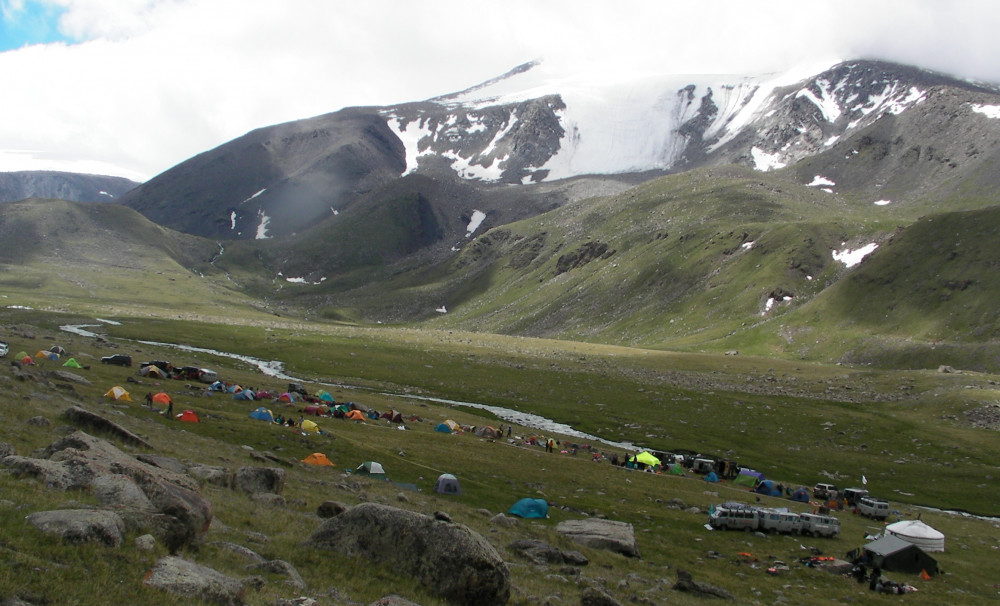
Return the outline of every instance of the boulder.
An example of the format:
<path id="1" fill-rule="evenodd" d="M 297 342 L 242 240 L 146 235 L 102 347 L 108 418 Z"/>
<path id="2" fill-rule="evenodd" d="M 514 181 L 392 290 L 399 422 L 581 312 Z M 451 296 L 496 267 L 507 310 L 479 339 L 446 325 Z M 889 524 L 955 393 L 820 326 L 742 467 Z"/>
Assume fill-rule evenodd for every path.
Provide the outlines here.
<path id="1" fill-rule="evenodd" d="M 347 506 L 345 504 L 335 501 L 324 501 L 317 509 L 317 515 L 322 518 L 326 519 L 334 517 L 342 513 L 347 510 Z"/>
<path id="2" fill-rule="evenodd" d="M 391 595 L 380 598 L 368 606 L 419 606 L 421 605 L 396 595 Z"/>
<path id="3" fill-rule="evenodd" d="M 560 565 L 564 564 L 586 566 L 590 561 L 582 554 L 576 551 L 565 552 L 540 540 L 522 539 L 515 541 L 508 545 L 510 549 L 537 564 L 549 564 Z"/>
<path id="4" fill-rule="evenodd" d="M 231 482 L 228 471 L 225 467 L 217 466 L 194 465 L 188 471 L 189 475 L 202 482 L 228 488 Z"/>
<path id="5" fill-rule="evenodd" d="M 344 555 L 364 557 L 394 570 L 414 577 L 436 594 L 453 603 L 489 606 L 506 604 L 510 595 L 510 574 L 507 566 L 493 546 L 481 536 L 462 524 L 442 522 L 426 515 L 381 504 L 363 503 L 325 521 L 306 541 L 306 545 L 314 548 L 333 551 Z"/>
<path id="6" fill-rule="evenodd" d="M 34 476 L 40 481 L 52 487 L 67 490 L 71 489 L 94 490 L 95 481 L 102 497 L 108 500 L 108 505 L 132 521 L 145 519 L 169 548 L 174 551 L 182 546 L 198 542 L 208 530 L 212 517 L 211 505 L 198 491 L 197 482 L 189 476 L 175 473 L 143 463 L 121 451 L 108 442 L 77 430 L 40 451 L 39 458 L 12 456 L 5 457 L 0 463 L 17 474 Z M 151 505 L 156 515 L 150 515 L 146 504 L 121 478 L 99 479 L 106 476 L 126 476 Z"/>
<path id="7" fill-rule="evenodd" d="M 97 541 L 112 547 L 119 547 L 124 539 L 125 525 L 121 517 L 113 512 L 101 510 L 69 509 L 37 512 L 27 516 L 27 521 L 43 532 L 59 535 L 64 541 L 75 543 Z"/>
<path id="8" fill-rule="evenodd" d="M 251 570 L 258 570 L 288 577 L 286 583 L 297 589 L 306 589 L 307 585 L 295 567 L 289 563 L 283 560 L 271 560 L 256 564 L 250 567 Z"/>
<path id="9" fill-rule="evenodd" d="M 580 606 L 621 606 L 621 603 L 596 587 L 589 587 L 581 594 Z"/>
<path id="10" fill-rule="evenodd" d="M 694 581 L 690 573 L 684 570 L 678 570 L 678 575 L 677 580 L 673 587 L 674 590 L 690 593 L 703 597 L 716 597 L 730 600 L 734 599 L 733 595 L 726 590 L 709 584 Z"/>
<path id="11" fill-rule="evenodd" d="M 242 604 L 246 589 L 242 581 L 229 577 L 210 568 L 196 564 L 178 557 L 168 556 L 159 560 L 146 575 L 143 582 L 147 586 L 157 588 L 185 598 L 199 599 L 219 604 L 236 606 Z"/>
<path id="12" fill-rule="evenodd" d="M 91 385 L 90 381 L 84 377 L 75 373 L 63 370 L 53 370 L 50 374 L 53 379 L 81 385 Z"/>
<path id="13" fill-rule="evenodd" d="M 76 426 L 107 434 L 128 444 L 153 450 L 152 446 L 140 437 L 119 425 L 97 414 L 78 406 L 72 406 L 63 413 L 65 417 Z"/>
<path id="14" fill-rule="evenodd" d="M 515 518 L 509 517 L 502 513 L 498 513 L 490 519 L 491 524 L 505 528 L 509 528 L 517 525 L 519 521 Z"/>
<path id="15" fill-rule="evenodd" d="M 556 531 L 583 545 L 594 548 L 610 550 L 631 557 L 639 557 L 639 552 L 632 525 L 624 522 L 592 518 L 579 520 L 569 520 L 561 522 L 556 526 Z"/>
<path id="16" fill-rule="evenodd" d="M 285 471 L 279 468 L 267 467 L 240 467 L 232 476 L 230 484 L 233 489 L 249 494 L 268 493 L 280 494 L 283 490 L 285 479 Z"/>

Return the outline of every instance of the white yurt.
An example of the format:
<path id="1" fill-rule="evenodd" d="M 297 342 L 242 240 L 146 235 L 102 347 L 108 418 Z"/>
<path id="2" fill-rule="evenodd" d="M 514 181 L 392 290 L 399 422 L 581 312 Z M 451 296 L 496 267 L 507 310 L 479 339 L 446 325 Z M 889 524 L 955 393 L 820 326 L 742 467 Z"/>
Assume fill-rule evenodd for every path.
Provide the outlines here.
<path id="1" fill-rule="evenodd" d="M 918 546 L 926 552 L 944 552 L 945 535 L 920 520 L 905 520 L 891 524 L 886 527 L 886 532 L 898 538 Z"/>

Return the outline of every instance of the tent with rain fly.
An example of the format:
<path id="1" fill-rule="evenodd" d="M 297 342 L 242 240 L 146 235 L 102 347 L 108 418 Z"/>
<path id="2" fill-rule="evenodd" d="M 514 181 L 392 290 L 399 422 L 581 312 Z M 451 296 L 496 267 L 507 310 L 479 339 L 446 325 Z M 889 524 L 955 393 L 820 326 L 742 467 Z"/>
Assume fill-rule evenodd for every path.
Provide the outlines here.
<path id="1" fill-rule="evenodd" d="M 547 518 L 548 504 L 544 499 L 523 498 L 515 503 L 508 512 L 512 515 L 523 518 Z"/>
<path id="2" fill-rule="evenodd" d="M 30 356 L 26 355 L 22 357 L 21 356 L 20 362 L 22 366 L 36 365 L 34 359 Z"/>
<path id="3" fill-rule="evenodd" d="M 763 480 L 754 488 L 753 492 L 769 496 L 782 496 L 782 493 L 775 482 L 771 480 Z"/>
<path id="4" fill-rule="evenodd" d="M 384 468 L 380 463 L 372 461 L 362 462 L 355 470 L 354 473 L 360 475 L 365 475 L 378 478 L 386 478 L 386 474 Z"/>
<path id="5" fill-rule="evenodd" d="M 177 415 L 177 419 L 184 422 L 191 422 L 196 423 L 201 422 L 197 415 L 193 410 L 186 410 Z"/>
<path id="6" fill-rule="evenodd" d="M 221 381 L 215 381 L 209 385 L 208 389 L 211 391 L 218 391 L 222 392 L 227 391 L 226 385 Z"/>
<path id="7" fill-rule="evenodd" d="M 716 472 L 712 471 L 707 474 L 704 478 L 705 482 L 716 483 L 720 481 L 718 476 Z"/>
<path id="8" fill-rule="evenodd" d="M 402 414 L 398 411 L 394 410 L 389 410 L 381 414 L 381 418 L 393 423 L 403 423 L 403 418 Z"/>
<path id="9" fill-rule="evenodd" d="M 365 415 L 361 412 L 357 410 L 350 410 L 345 416 L 344 418 L 359 421 L 365 421 Z"/>
<path id="10" fill-rule="evenodd" d="M 461 489 L 457 477 L 451 474 L 444 473 L 437 478 L 434 488 L 436 492 L 444 494 L 461 494 Z"/>
<path id="11" fill-rule="evenodd" d="M 243 387 L 237 384 L 232 384 L 227 387 L 227 391 L 230 393 L 238 393 L 242 391 L 243 391 Z"/>
<path id="12" fill-rule="evenodd" d="M 742 469 L 733 481 L 734 484 L 747 487 L 752 489 L 756 486 L 758 482 L 763 481 L 765 478 L 764 474 L 750 469 Z"/>
<path id="13" fill-rule="evenodd" d="M 304 414 L 316 416 L 320 416 L 326 413 L 329 409 L 329 407 L 324 405 L 319 405 L 311 404 L 304 407 L 302 411 Z"/>
<path id="14" fill-rule="evenodd" d="M 274 416 L 272 412 L 268 408 L 264 407 L 259 407 L 249 414 L 250 418 L 258 420 L 270 422 L 274 422 Z"/>
<path id="15" fill-rule="evenodd" d="M 477 427 L 474 432 L 477 436 L 489 439 L 496 439 L 499 435 L 499 431 L 495 428 L 489 425 L 485 426 Z"/>
<path id="16" fill-rule="evenodd" d="M 35 355 L 35 358 L 41 360 L 49 360 L 56 361 L 60 359 L 60 357 L 58 353 L 43 350 L 39 350 Z"/>
<path id="17" fill-rule="evenodd" d="M 67 351 L 62 346 L 54 345 L 47 351 L 55 353 L 61 356 L 66 355 Z"/>
<path id="18" fill-rule="evenodd" d="M 244 389 L 233 395 L 233 400 L 246 401 L 250 401 L 255 400 L 255 394 L 252 390 L 248 389 Z"/>
<path id="19" fill-rule="evenodd" d="M 316 397 L 323 402 L 334 403 L 335 401 L 334 397 L 326 390 L 320 390 L 316 392 Z"/>
<path id="20" fill-rule="evenodd" d="M 673 475 L 684 475 L 685 470 L 682 464 L 678 463 L 673 463 L 669 465 L 668 472 Z"/>
<path id="21" fill-rule="evenodd" d="M 886 533 L 918 546 L 926 552 L 943 552 L 945 548 L 945 535 L 920 520 L 904 520 L 886 526 Z"/>
<path id="22" fill-rule="evenodd" d="M 155 378 L 162 379 L 166 377 L 166 372 L 157 366 L 150 364 L 151 365 L 142 366 L 139 371 L 142 376 L 149 378 Z"/>
<path id="23" fill-rule="evenodd" d="M 651 453 L 646 451 L 640 453 L 635 456 L 635 462 L 643 464 L 653 467 L 660 465 L 660 460 Z"/>
<path id="24" fill-rule="evenodd" d="M 302 421 L 301 426 L 301 431 L 308 433 L 319 433 L 320 431 L 319 426 L 314 422 L 307 419 Z"/>
<path id="25" fill-rule="evenodd" d="M 105 397 L 108 397 L 114 400 L 132 401 L 129 392 L 120 386 L 114 386 L 105 393 Z"/>
<path id="26" fill-rule="evenodd" d="M 452 433 L 452 428 L 446 423 L 442 422 L 435 426 L 435 431 L 443 433 Z"/>
<path id="27" fill-rule="evenodd" d="M 83 367 L 74 359 L 76 358 L 69 358 L 63 365 L 65 367 L 78 368 L 78 369 Z"/>
<path id="28" fill-rule="evenodd" d="M 938 571 L 937 561 L 918 546 L 892 535 L 886 535 L 864 546 L 863 550 L 869 562 L 873 567 L 877 566 L 886 571 L 894 572 L 918 574 L 926 571 L 928 575 L 936 575 Z"/>
<path id="29" fill-rule="evenodd" d="M 311 454 L 301 461 L 307 464 L 321 466 L 332 466 L 334 465 L 324 453 L 317 452 Z"/>
<path id="30" fill-rule="evenodd" d="M 173 403 L 171 397 L 166 393 L 161 391 L 157 393 L 152 396 L 152 401 L 163 405 L 168 406 Z"/>
<path id="31" fill-rule="evenodd" d="M 284 392 L 278 396 L 277 401 L 285 403 L 294 403 L 296 400 L 292 394 L 288 392 Z"/>
<path id="32" fill-rule="evenodd" d="M 810 502 L 810 495 L 808 490 L 804 487 L 799 487 L 792 492 L 790 499 L 797 502 L 808 503 Z"/>

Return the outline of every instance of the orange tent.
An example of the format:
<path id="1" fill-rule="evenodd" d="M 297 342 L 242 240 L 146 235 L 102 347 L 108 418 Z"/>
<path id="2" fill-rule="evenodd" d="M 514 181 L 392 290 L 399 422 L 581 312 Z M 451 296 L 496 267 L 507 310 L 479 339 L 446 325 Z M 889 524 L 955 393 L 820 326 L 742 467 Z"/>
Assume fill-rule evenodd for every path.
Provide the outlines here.
<path id="1" fill-rule="evenodd" d="M 363 421 L 365 418 L 364 414 L 357 410 L 352 410 L 346 414 L 345 418 L 354 420 Z"/>
<path id="2" fill-rule="evenodd" d="M 188 422 L 200 422 L 199 418 L 194 411 L 190 410 L 186 410 L 181 413 L 177 415 L 177 419 L 181 421 Z"/>
<path id="3" fill-rule="evenodd" d="M 304 463 L 313 465 L 326 466 L 335 466 L 328 458 L 325 454 L 317 452 L 318 453 L 313 453 L 301 461 Z"/>
<path id="4" fill-rule="evenodd" d="M 163 392 L 159 392 L 152 396 L 152 401 L 158 403 L 162 404 L 166 406 L 172 404 L 172 399 L 167 393 Z"/>

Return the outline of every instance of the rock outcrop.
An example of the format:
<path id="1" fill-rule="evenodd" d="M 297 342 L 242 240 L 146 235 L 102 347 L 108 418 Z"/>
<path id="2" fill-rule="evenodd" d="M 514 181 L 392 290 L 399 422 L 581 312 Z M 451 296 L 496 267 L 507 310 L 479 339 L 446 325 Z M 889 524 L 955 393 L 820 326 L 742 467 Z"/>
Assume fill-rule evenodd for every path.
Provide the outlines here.
<path id="1" fill-rule="evenodd" d="M 570 520 L 560 522 L 556 527 L 556 531 L 585 546 L 613 551 L 629 557 L 639 557 L 639 551 L 632 525 L 628 523 L 594 518 L 596 519 Z"/>
<path id="2" fill-rule="evenodd" d="M 441 521 L 426 515 L 385 505 L 364 503 L 325 521 L 305 543 L 314 548 L 334 551 L 349 556 L 361 556 L 391 567 L 396 571 L 413 576 L 435 593 L 452 603 L 488 606 L 506 604 L 510 595 L 510 574 L 507 566 L 493 546 L 481 536 L 463 525 Z"/>

